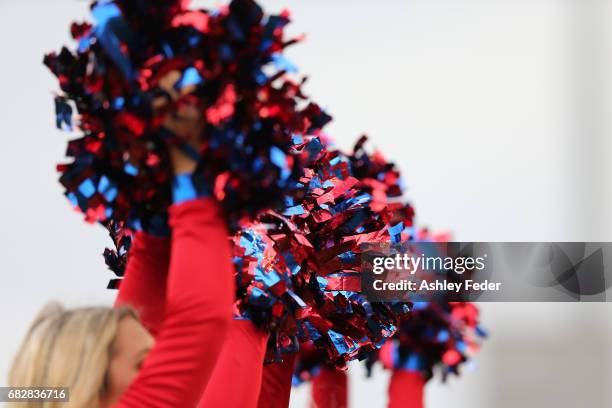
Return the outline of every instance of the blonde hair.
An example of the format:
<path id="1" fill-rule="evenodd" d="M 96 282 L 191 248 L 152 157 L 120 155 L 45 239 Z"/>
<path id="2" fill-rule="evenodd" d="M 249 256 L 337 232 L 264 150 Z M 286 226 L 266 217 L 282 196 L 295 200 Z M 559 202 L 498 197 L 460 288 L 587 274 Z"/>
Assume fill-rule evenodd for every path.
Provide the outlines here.
<path id="1" fill-rule="evenodd" d="M 13 387 L 69 387 L 69 404 L 58 402 L 31 402 L 26 405 L 22 403 L 10 404 L 6 407 L 53 408 L 97 408 L 101 397 L 106 390 L 107 372 L 111 356 L 111 348 L 116 335 L 118 323 L 123 317 L 130 316 L 138 319 L 136 312 L 130 308 L 90 307 L 67 310 L 57 303 L 51 303 L 44 308 L 31 326 L 17 354 L 9 373 L 9 385 Z"/>

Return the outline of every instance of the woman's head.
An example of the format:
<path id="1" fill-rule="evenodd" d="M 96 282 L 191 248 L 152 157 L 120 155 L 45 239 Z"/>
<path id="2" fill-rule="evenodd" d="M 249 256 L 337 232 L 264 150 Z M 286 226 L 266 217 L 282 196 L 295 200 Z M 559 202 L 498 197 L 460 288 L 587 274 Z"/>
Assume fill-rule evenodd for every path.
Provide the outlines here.
<path id="1" fill-rule="evenodd" d="M 130 308 L 95 307 L 66 310 L 57 304 L 53 304 L 44 308 L 29 330 L 19 350 L 9 374 L 9 385 L 16 387 L 68 387 L 70 395 L 70 407 L 79 408 L 105 407 L 115 403 L 137 374 L 141 364 L 153 344 L 153 339 L 139 321 L 136 313 Z M 66 405 L 47 403 L 38 405 L 45 408 Z"/>

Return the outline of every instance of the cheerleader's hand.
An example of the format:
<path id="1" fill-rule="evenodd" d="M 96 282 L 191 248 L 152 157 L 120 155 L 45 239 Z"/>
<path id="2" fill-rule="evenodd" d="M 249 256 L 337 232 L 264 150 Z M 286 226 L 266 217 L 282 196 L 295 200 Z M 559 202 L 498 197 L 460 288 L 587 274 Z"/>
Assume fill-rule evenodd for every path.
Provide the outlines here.
<path id="1" fill-rule="evenodd" d="M 194 100 L 190 100 L 189 95 L 195 89 L 194 85 L 186 86 L 180 89 L 176 89 L 176 83 L 181 79 L 182 73 L 177 70 L 172 70 L 163 76 L 159 81 L 159 88 L 166 92 L 166 96 L 156 99 L 153 104 L 154 109 L 159 110 L 164 108 L 168 103 L 178 101 L 178 108 L 169 110 L 164 116 L 162 123 L 164 128 L 176 135 L 183 143 L 179 145 L 170 145 L 170 155 L 174 172 L 176 174 L 192 173 L 196 169 L 198 162 L 197 158 L 201 143 L 201 135 L 205 125 L 203 113 Z"/>

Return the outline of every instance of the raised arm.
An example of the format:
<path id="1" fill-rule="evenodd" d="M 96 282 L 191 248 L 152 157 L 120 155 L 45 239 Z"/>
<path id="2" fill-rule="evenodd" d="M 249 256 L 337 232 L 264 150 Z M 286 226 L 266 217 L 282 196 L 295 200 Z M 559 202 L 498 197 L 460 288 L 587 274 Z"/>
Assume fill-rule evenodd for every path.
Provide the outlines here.
<path id="1" fill-rule="evenodd" d="M 426 383 L 424 377 L 419 371 L 395 369 L 394 370 L 390 380 L 388 391 L 388 408 L 400 408 L 405 407 L 424 408 L 424 388 Z"/>
<path id="2" fill-rule="evenodd" d="M 200 198 L 173 205 L 170 209 L 170 224 L 172 231 L 170 266 L 167 282 L 167 293 L 164 319 L 156 339 L 156 344 L 148 356 L 136 380 L 132 383 L 115 408 L 133 408 L 192 407 L 196 405 L 211 374 L 232 318 L 231 310 L 234 296 L 233 272 L 227 231 L 220 207 L 212 198 Z"/>
<path id="3" fill-rule="evenodd" d="M 347 371 L 339 370 L 332 367 L 325 366 L 321 366 L 318 374 L 313 377 L 311 390 L 312 398 L 312 405 L 318 408 L 347 408 L 348 404 L 348 376 Z M 412 407 L 410 404 L 406 406 Z"/>
<path id="4" fill-rule="evenodd" d="M 121 282 L 115 306 L 128 305 L 134 307 L 140 314 L 141 322 L 153 336 L 157 336 L 165 314 L 166 282 L 170 260 L 170 238 L 156 236 L 140 231 L 136 235 L 129 253 L 129 261 L 126 268 L 125 277 Z"/>
<path id="5" fill-rule="evenodd" d="M 279 363 L 273 363 L 265 365 L 263 370 L 261 387 L 258 404 L 258 408 L 287 408 L 289 405 L 293 372 L 295 367 L 296 353 L 283 356 L 283 362 Z"/>

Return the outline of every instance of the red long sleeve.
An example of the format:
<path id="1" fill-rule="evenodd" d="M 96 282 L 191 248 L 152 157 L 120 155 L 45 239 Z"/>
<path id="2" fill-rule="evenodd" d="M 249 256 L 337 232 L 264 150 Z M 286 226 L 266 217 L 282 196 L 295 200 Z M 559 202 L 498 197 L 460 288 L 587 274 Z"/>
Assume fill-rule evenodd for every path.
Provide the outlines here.
<path id="1" fill-rule="evenodd" d="M 249 320 L 235 320 L 231 323 L 230 331 L 222 350 L 221 354 L 199 405 L 200 408 L 213 408 L 217 407 L 232 408 L 256 408 L 260 390 L 263 366 L 267 342 L 267 333 L 260 330 Z"/>
<path id="2" fill-rule="evenodd" d="M 199 199 L 175 205 L 170 208 L 170 224 L 172 231 L 170 266 L 167 278 L 165 313 L 155 344 L 137 377 L 114 408 L 188 408 L 196 405 L 211 375 L 229 328 L 234 294 L 233 270 L 225 223 L 218 204 L 211 199 Z"/>
<path id="3" fill-rule="evenodd" d="M 348 405 L 348 380 L 346 371 L 343 371 L 323 366 L 318 374 L 312 379 L 312 396 L 311 407 L 315 408 L 346 408 Z"/>
<path id="4" fill-rule="evenodd" d="M 263 366 L 262 382 L 258 405 L 259 408 L 287 408 L 289 405 L 293 373 L 297 353 L 282 356 L 284 360 L 282 363 L 274 363 Z"/>
<path id="5" fill-rule="evenodd" d="M 420 372 L 403 370 L 394 370 L 389 384 L 388 393 L 389 400 L 388 404 L 388 408 L 424 408 L 424 392 L 425 380 Z"/>
<path id="6" fill-rule="evenodd" d="M 129 259 L 124 278 L 120 285 L 120 289 L 115 303 L 117 306 L 124 305 L 130 305 L 138 311 L 143 324 L 156 338 L 163 320 L 165 309 L 166 281 L 170 259 L 170 238 L 156 237 L 143 232 L 138 232 L 129 253 Z"/>

